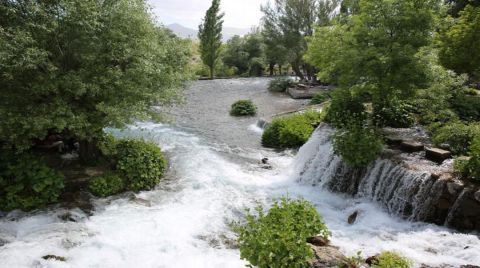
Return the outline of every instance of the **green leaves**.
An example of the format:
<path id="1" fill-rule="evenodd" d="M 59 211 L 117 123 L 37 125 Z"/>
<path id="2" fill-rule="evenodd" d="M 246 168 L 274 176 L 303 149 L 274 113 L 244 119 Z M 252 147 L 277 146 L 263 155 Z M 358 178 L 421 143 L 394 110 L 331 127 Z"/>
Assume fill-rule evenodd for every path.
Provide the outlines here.
<path id="1" fill-rule="evenodd" d="M 244 224 L 235 226 L 235 230 L 238 234 L 238 241 L 240 246 L 241 258 L 246 260 L 253 266 L 261 268 L 269 268 L 273 267 L 280 268 L 300 268 L 307 267 L 309 259 L 314 255 L 310 247 L 306 242 L 307 238 L 318 235 L 328 239 L 331 234 L 313 205 L 304 200 L 291 200 L 283 197 L 280 201 L 275 201 L 266 214 L 262 206 L 256 207 L 255 214 L 247 213 Z"/>
<path id="2" fill-rule="evenodd" d="M 219 57 L 220 53 L 222 35 L 223 19 L 223 13 L 219 13 L 220 11 L 220 0 L 212 0 L 212 5 L 207 11 L 202 23 L 199 26 L 198 37 L 200 41 L 200 46 L 201 58 L 204 64 L 210 68 L 210 77 L 212 80 L 214 75 L 213 71 Z"/>
<path id="3" fill-rule="evenodd" d="M 95 195 L 101 197 L 106 197 L 117 194 L 125 190 L 125 186 L 124 181 L 121 177 L 115 174 L 108 174 L 104 176 L 92 179 L 89 183 L 89 190 Z"/>
<path id="4" fill-rule="evenodd" d="M 169 105 L 180 100 L 179 90 L 190 76 L 187 66 L 190 59 L 190 48 L 187 42 L 174 37 L 162 27 L 158 27 L 150 15 L 145 0 L 125 0 L 100 2 L 91 0 L 81 1 L 66 0 L 54 1 L 13 1 L 7 0 L 0 9 L 0 86 L 2 90 L 0 101 L 0 140 L 23 150 L 30 148 L 33 139 L 45 137 L 49 130 L 65 131 L 79 139 L 89 139 L 105 127 L 121 127 L 135 119 L 147 119 L 152 117 L 151 105 Z"/>
<path id="5" fill-rule="evenodd" d="M 116 158 L 117 159 L 116 168 L 120 175 L 125 179 L 126 189 L 134 191 L 151 190 L 159 183 L 167 167 L 167 162 L 162 153 L 159 147 L 155 144 L 137 140 L 123 140 L 118 142 Z"/>
<path id="6" fill-rule="evenodd" d="M 312 111 L 303 112 L 305 113 L 274 119 L 265 130 L 262 136 L 262 145 L 266 147 L 281 149 L 294 148 L 300 147 L 307 142 L 313 132 L 315 127 L 319 125 L 323 118 L 323 113 Z"/>
<path id="7" fill-rule="evenodd" d="M 256 114 L 257 108 L 254 103 L 250 100 L 240 100 L 232 104 L 230 114 L 233 116 L 253 116 Z"/>
<path id="8" fill-rule="evenodd" d="M 56 202 L 64 187 L 64 180 L 63 176 L 48 167 L 35 156 L 26 154 L 20 155 L 12 155 L 8 157 L 10 159 L 4 168 L 0 170 L 0 210 L 4 210 L 8 211 L 18 209 L 29 211 Z"/>

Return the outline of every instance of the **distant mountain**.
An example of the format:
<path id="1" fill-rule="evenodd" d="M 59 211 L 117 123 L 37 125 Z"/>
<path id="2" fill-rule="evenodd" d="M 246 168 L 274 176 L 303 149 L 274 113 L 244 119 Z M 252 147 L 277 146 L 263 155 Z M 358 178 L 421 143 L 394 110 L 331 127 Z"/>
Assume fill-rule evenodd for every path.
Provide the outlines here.
<path id="1" fill-rule="evenodd" d="M 176 23 L 165 26 L 173 32 L 178 36 L 184 38 L 196 39 L 197 37 L 197 30 L 186 27 L 177 23 Z M 223 39 L 224 43 L 226 41 L 235 35 L 239 35 L 242 36 L 250 32 L 250 29 L 242 28 L 224 27 L 223 30 Z"/>

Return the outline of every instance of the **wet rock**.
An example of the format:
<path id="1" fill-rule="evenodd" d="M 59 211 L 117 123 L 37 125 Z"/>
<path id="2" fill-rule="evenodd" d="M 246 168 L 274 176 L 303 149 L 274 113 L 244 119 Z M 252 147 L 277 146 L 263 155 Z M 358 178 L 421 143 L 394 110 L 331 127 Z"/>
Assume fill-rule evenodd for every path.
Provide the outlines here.
<path id="1" fill-rule="evenodd" d="M 268 158 L 264 158 L 261 160 L 262 164 L 268 164 L 269 159 Z"/>
<path id="2" fill-rule="evenodd" d="M 476 201 L 480 202 L 480 190 L 479 190 L 474 193 L 474 197 Z"/>
<path id="3" fill-rule="evenodd" d="M 474 265 L 462 265 L 464 266 L 460 266 L 460 268 L 480 268 L 480 266 Z"/>
<path id="4" fill-rule="evenodd" d="M 370 265 L 370 266 L 378 261 L 378 255 L 373 256 L 369 257 L 368 257 L 365 262 L 366 264 Z"/>
<path id="5" fill-rule="evenodd" d="M 445 150 L 438 148 L 427 148 L 425 149 L 426 153 L 426 158 L 432 161 L 440 163 L 447 159 L 451 158 L 452 155 L 450 151 Z"/>
<path id="6" fill-rule="evenodd" d="M 416 152 L 423 151 L 424 149 L 424 145 L 421 143 L 414 141 L 403 141 L 400 145 L 402 150 L 408 152 Z"/>
<path id="7" fill-rule="evenodd" d="M 401 144 L 403 141 L 403 139 L 399 137 L 393 136 L 388 136 L 384 139 L 386 140 L 386 144 L 389 145 L 397 146 Z"/>
<path id="8" fill-rule="evenodd" d="M 95 177 L 103 175 L 105 172 L 105 170 L 101 168 L 97 167 L 93 167 L 91 168 L 86 168 L 85 170 L 85 174 L 91 177 Z"/>
<path id="9" fill-rule="evenodd" d="M 345 257 L 340 251 L 337 247 L 329 246 L 322 247 L 318 247 L 311 245 L 313 246 L 311 246 L 314 252 L 314 257 L 310 262 L 310 267 L 313 268 L 336 268 L 337 266 Z"/>
<path id="10" fill-rule="evenodd" d="M 432 173 L 431 176 L 432 179 L 437 180 L 442 176 L 438 173 Z"/>
<path id="11" fill-rule="evenodd" d="M 8 243 L 10 242 L 6 240 L 0 238 L 0 247 L 1 247 L 7 244 Z"/>
<path id="12" fill-rule="evenodd" d="M 75 218 L 71 213 L 67 212 L 67 213 L 60 215 L 59 216 L 60 219 L 64 221 L 76 222 L 76 219 Z"/>
<path id="13" fill-rule="evenodd" d="M 348 217 L 348 223 L 352 225 L 353 224 L 356 222 L 358 215 L 359 214 L 358 211 L 356 211 Z"/>
<path id="14" fill-rule="evenodd" d="M 307 240 L 306 242 L 312 245 L 322 247 L 322 246 L 326 246 L 328 245 L 330 241 L 329 240 L 325 238 L 320 236 L 315 236 L 317 237 L 313 237 L 307 238 Z"/>
<path id="15" fill-rule="evenodd" d="M 148 200 L 136 197 L 132 198 L 131 199 L 132 202 L 137 204 L 140 205 L 147 207 L 151 207 L 151 202 Z"/>
<path id="16" fill-rule="evenodd" d="M 458 182 L 451 182 L 447 183 L 447 189 L 449 194 L 453 195 L 457 195 L 459 192 L 459 191 L 463 189 L 463 185 L 462 185 Z"/>
<path id="17" fill-rule="evenodd" d="M 46 255 L 42 257 L 42 259 L 47 260 L 53 260 L 57 261 L 66 262 L 66 258 L 61 256 L 51 255 Z"/>

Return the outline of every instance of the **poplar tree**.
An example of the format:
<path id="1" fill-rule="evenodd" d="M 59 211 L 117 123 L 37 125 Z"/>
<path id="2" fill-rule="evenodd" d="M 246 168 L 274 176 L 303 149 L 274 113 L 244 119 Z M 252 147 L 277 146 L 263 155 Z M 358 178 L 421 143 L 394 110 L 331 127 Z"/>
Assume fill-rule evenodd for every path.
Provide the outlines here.
<path id="1" fill-rule="evenodd" d="M 220 55 L 220 49 L 221 47 L 223 19 L 224 14 L 220 12 L 220 0 L 213 0 L 211 7 L 207 11 L 205 17 L 199 27 L 198 37 L 200 41 L 200 50 L 202 62 L 209 67 L 210 73 L 210 78 L 213 79 L 214 75 L 214 69 Z"/>

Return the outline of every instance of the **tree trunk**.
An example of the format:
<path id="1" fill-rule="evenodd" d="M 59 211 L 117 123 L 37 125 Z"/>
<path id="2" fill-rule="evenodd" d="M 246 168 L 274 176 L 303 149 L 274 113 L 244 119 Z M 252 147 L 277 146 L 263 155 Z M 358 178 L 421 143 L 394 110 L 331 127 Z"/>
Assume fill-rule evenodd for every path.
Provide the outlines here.
<path id="1" fill-rule="evenodd" d="M 281 77 L 283 75 L 282 70 L 282 66 L 283 65 L 279 64 L 279 73 Z"/>
<path id="2" fill-rule="evenodd" d="M 214 78 L 214 66 L 210 66 L 210 79 L 213 80 Z"/>
<path id="3" fill-rule="evenodd" d="M 270 63 L 269 66 L 270 76 L 274 76 L 274 68 L 275 64 Z"/>
<path id="4" fill-rule="evenodd" d="M 101 152 L 99 148 L 98 147 L 97 142 L 95 139 L 91 141 L 85 140 L 81 140 L 79 143 L 80 147 L 79 148 L 79 155 L 80 159 L 83 163 L 88 164 L 96 163 L 97 161 L 100 157 L 101 156 Z"/>
<path id="5" fill-rule="evenodd" d="M 297 76 L 300 78 L 300 81 L 304 81 L 305 78 L 299 66 L 300 65 L 294 64 L 292 64 L 292 68 L 296 75 Z"/>

